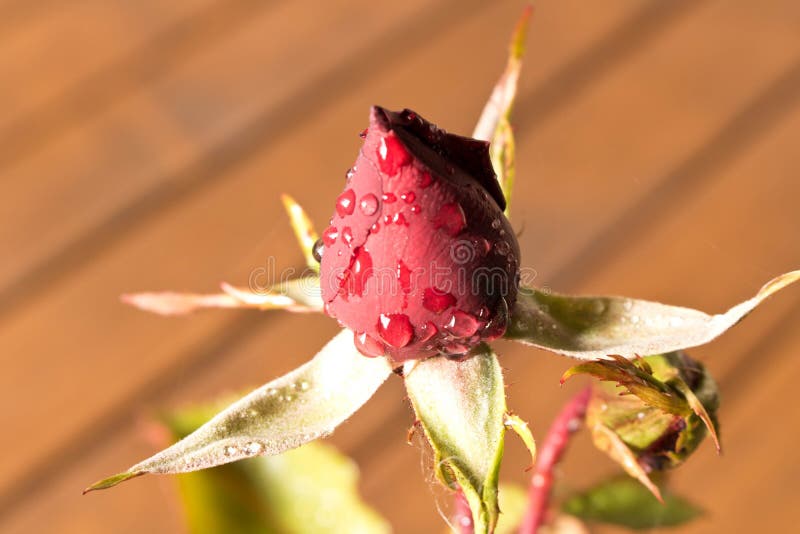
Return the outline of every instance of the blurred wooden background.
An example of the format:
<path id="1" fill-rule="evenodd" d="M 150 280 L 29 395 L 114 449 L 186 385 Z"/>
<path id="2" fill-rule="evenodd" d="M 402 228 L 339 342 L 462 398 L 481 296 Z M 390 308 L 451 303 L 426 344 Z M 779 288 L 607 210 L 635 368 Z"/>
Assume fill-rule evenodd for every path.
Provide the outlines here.
<path id="1" fill-rule="evenodd" d="M 302 265 L 277 195 L 293 193 L 323 227 L 359 145 L 370 104 L 413 108 L 448 130 L 468 134 L 504 62 L 507 37 L 523 4 L 518 1 L 441 0 L 437 1 L 123 0 L 0 0 L 0 247 L 0 406 L 0 531 L 7 533 L 177 532 L 183 527 L 171 477 L 145 477 L 111 491 L 80 497 L 82 487 L 153 452 L 141 422 L 155 408 L 202 400 L 267 381 L 306 361 L 337 329 L 324 317 L 218 311 L 165 320 L 120 305 L 119 293 L 155 289 L 212 291 L 222 279 L 241 284 L 274 254 L 280 268 Z M 523 263 L 538 271 L 537 284 L 568 292 L 623 294 L 717 311 L 750 296 L 771 276 L 800 266 L 800 150 L 800 3 L 794 1 L 539 0 L 536 7 L 516 118 L 519 174 L 512 216 L 522 235 Z M 672 478 L 676 488 L 707 508 L 709 514 L 687 532 L 787 532 L 795 522 L 800 501 L 800 416 L 796 410 L 800 359 L 800 290 L 781 293 L 724 338 L 695 352 L 722 384 L 724 457 L 716 458 L 709 443 Z M 443 531 L 420 463 L 420 450 L 404 443 L 411 416 L 400 380 L 392 379 L 365 408 L 335 434 L 331 441 L 360 463 L 363 494 L 393 522 L 398 533 Z M 573 386 L 559 389 L 558 378 L 571 362 L 553 355 L 506 343 L 499 346 L 508 375 L 510 406 L 527 419 L 539 438 Z M 583 487 L 614 468 L 581 437 L 563 468 L 563 488 Z M 524 483 L 525 451 L 511 438 L 502 477 Z"/>

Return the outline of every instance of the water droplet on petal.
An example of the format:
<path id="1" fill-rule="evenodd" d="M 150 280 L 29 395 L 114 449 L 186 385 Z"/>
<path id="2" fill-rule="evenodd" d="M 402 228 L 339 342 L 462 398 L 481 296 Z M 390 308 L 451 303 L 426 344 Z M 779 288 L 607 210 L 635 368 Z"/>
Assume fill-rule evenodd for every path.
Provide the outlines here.
<path id="1" fill-rule="evenodd" d="M 393 347 L 398 348 L 404 347 L 410 343 L 413 336 L 413 327 L 408 316 L 404 314 L 381 314 L 377 325 L 378 331 L 381 337 L 385 342 Z"/>
<path id="2" fill-rule="evenodd" d="M 431 175 L 428 171 L 424 171 L 419 174 L 418 183 L 419 187 L 424 189 L 431 185 L 433 180 Z"/>
<path id="3" fill-rule="evenodd" d="M 336 207 L 336 211 L 341 218 L 352 214 L 355 206 L 355 192 L 351 189 L 347 189 L 337 198 Z"/>
<path id="4" fill-rule="evenodd" d="M 433 287 L 427 287 L 423 293 L 423 306 L 430 311 L 435 313 L 439 313 L 456 304 L 456 299 L 452 294 L 441 291 Z"/>
<path id="5" fill-rule="evenodd" d="M 363 214 L 369 216 L 373 215 L 377 212 L 379 204 L 377 197 L 373 193 L 368 193 L 362 197 L 359 206 Z"/>
<path id="6" fill-rule="evenodd" d="M 346 172 L 345 176 L 346 180 L 346 182 L 350 180 L 354 175 L 355 173 L 355 169 L 353 168 L 349 168 Z"/>
<path id="7" fill-rule="evenodd" d="M 301 380 L 297 385 L 301 391 L 306 391 L 310 388 L 310 384 L 309 382 L 305 380 Z"/>
<path id="8" fill-rule="evenodd" d="M 416 197 L 415 193 L 413 191 L 409 191 L 409 192 L 403 194 L 402 193 L 400 198 L 407 203 L 411 204 L 415 201 Z"/>
<path id="9" fill-rule="evenodd" d="M 407 164 L 412 159 L 410 155 L 399 139 L 391 133 L 381 139 L 377 151 L 379 167 L 382 172 L 389 176 L 397 174 L 399 168 Z"/>
<path id="10" fill-rule="evenodd" d="M 450 203 L 442 206 L 433 221 L 436 228 L 442 228 L 449 236 L 455 236 L 459 234 L 466 225 L 466 219 L 463 210 L 459 204 L 455 203 Z"/>
<path id="11" fill-rule="evenodd" d="M 365 139 L 367 136 L 368 130 L 366 127 L 364 130 L 359 133 L 359 137 L 363 139 Z"/>
<path id="12" fill-rule="evenodd" d="M 498 219 L 494 219 L 491 224 L 491 227 L 496 230 L 500 229 L 502 225 L 501 221 Z"/>
<path id="13" fill-rule="evenodd" d="M 464 344 L 456 342 L 449 342 L 442 345 L 441 350 L 449 360 L 462 361 L 466 358 L 469 351 L 470 347 Z"/>
<path id="14" fill-rule="evenodd" d="M 379 357 L 384 355 L 385 349 L 384 344 L 365 333 L 354 333 L 354 343 L 358 351 L 363 355 L 369 357 Z"/>
<path id="15" fill-rule="evenodd" d="M 382 194 L 382 200 L 387 203 L 392 203 L 396 201 L 397 199 L 396 195 L 390 192 Z"/>
<path id="16" fill-rule="evenodd" d="M 508 255 L 511 249 L 510 245 L 505 241 L 499 241 L 495 243 L 495 249 L 497 253 L 503 256 Z"/>
<path id="17" fill-rule="evenodd" d="M 419 214 L 421 212 L 421 208 L 418 204 L 414 204 L 410 209 L 411 212 L 415 214 Z"/>
<path id="18" fill-rule="evenodd" d="M 475 334 L 481 325 L 480 321 L 472 315 L 466 312 L 459 310 L 455 310 L 445 327 L 449 332 L 456 336 L 464 338 L 469 337 Z"/>
<path id="19" fill-rule="evenodd" d="M 380 224 L 377 222 L 376 222 L 372 225 L 371 230 L 372 233 L 376 233 L 378 232 L 380 228 Z"/>
<path id="20" fill-rule="evenodd" d="M 329 226 L 323 233 L 323 238 L 322 236 L 323 241 L 326 246 L 330 246 L 334 245 L 339 235 L 338 229 L 333 226 Z"/>
<path id="21" fill-rule="evenodd" d="M 397 264 L 396 273 L 398 281 L 400 285 L 401 290 L 405 293 L 409 293 L 411 290 L 411 276 L 412 272 L 402 260 L 398 260 Z"/>
<path id="22" fill-rule="evenodd" d="M 392 218 L 392 222 L 396 223 L 395 224 L 408 226 L 408 222 L 406 221 L 405 217 L 402 212 L 399 212 L 394 214 Z"/>
<path id="23" fill-rule="evenodd" d="M 345 273 L 343 287 L 348 295 L 362 296 L 366 283 L 373 274 L 373 264 L 371 256 L 367 251 L 360 247 L 354 251 L 350 266 Z"/>
<path id="24" fill-rule="evenodd" d="M 352 229 L 349 227 L 344 227 L 342 231 L 342 241 L 349 246 L 353 241 L 354 237 L 353 236 Z"/>
<path id="25" fill-rule="evenodd" d="M 224 449 L 224 454 L 227 456 L 231 456 L 235 455 L 238 451 L 237 447 L 231 446 L 226 446 Z"/>
<path id="26" fill-rule="evenodd" d="M 433 322 L 429 321 L 422 327 L 422 333 L 419 340 L 421 344 L 429 340 L 433 337 L 438 333 L 438 329 Z"/>

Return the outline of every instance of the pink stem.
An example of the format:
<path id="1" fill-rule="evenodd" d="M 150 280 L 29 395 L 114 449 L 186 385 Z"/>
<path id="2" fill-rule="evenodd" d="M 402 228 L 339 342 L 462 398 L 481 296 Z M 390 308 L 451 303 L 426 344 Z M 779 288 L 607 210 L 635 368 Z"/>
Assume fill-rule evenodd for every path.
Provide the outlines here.
<path id="1" fill-rule="evenodd" d="M 474 527 L 471 510 L 468 502 L 462 490 L 459 488 L 455 494 L 454 511 L 452 519 L 454 530 L 459 534 L 474 534 Z"/>
<path id="2" fill-rule="evenodd" d="M 590 398 L 591 387 L 587 387 L 574 396 L 564 407 L 553 422 L 539 451 L 528 494 L 528 509 L 519 530 L 519 534 L 535 534 L 544 522 L 554 479 L 554 469 L 560 460 L 568 444 L 570 435 L 578 429 L 583 421 Z"/>

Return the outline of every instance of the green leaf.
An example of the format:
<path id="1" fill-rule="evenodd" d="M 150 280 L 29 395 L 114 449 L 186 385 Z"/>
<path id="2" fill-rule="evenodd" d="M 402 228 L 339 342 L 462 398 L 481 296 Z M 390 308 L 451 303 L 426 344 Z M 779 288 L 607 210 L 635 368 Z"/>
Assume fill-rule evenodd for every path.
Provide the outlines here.
<path id="1" fill-rule="evenodd" d="M 510 117 L 516 95 L 525 47 L 525 43 L 532 6 L 527 6 L 523 12 L 512 35 L 506 69 L 497 82 L 484 108 L 473 133 L 473 138 L 490 141 L 490 157 L 498 180 L 506 200 L 506 216 L 509 212 L 515 171 L 515 144 L 513 132 L 510 122 Z"/>
<path id="2" fill-rule="evenodd" d="M 576 358 L 592 360 L 615 354 L 629 359 L 637 355 L 661 354 L 704 344 L 716 338 L 734 325 L 772 294 L 800 279 L 800 270 L 781 275 L 764 285 L 756 296 L 735 306 L 723 314 L 711 315 L 692 309 L 621 297 L 575 297 L 550 293 L 534 289 L 521 288 L 506 331 L 507 338 Z"/>
<path id="3" fill-rule="evenodd" d="M 330 446 L 314 442 L 276 456 L 254 458 L 199 472 L 178 475 L 178 484 L 191 534 L 210 534 L 222 532 L 249 533 L 286 533 L 299 534 L 351 532 L 374 534 L 391 532 L 388 523 L 360 499 L 357 489 L 358 470 L 354 463 Z M 176 440 L 184 437 L 213 415 L 216 407 L 202 406 L 165 415 L 162 419 Z"/>
<path id="4" fill-rule="evenodd" d="M 624 526 L 636 530 L 682 525 L 702 515 L 703 511 L 683 498 L 664 492 L 664 504 L 659 503 L 647 490 L 629 478 L 615 478 L 602 483 L 582 494 L 572 497 L 563 504 L 562 509 L 565 513 L 593 522 L 607 523 Z"/>
<path id="5" fill-rule="evenodd" d="M 366 402 L 391 373 L 390 364 L 383 358 L 365 358 L 354 348 L 352 331 L 344 330 L 326 345 L 310 362 L 254 391 L 228 407 L 180 442 L 135 465 L 125 472 L 92 485 L 86 491 L 110 487 L 130 478 L 147 473 L 174 473 L 194 471 L 258 455 L 275 455 L 331 433 L 338 426 Z"/>
<path id="6" fill-rule="evenodd" d="M 568 379 L 578 374 L 589 374 L 602 380 L 615 382 L 640 399 L 647 405 L 675 415 L 687 415 L 692 413 L 692 408 L 684 395 L 677 390 L 653 376 L 652 371 L 643 359 L 628 360 L 616 355 L 610 355 L 611 359 L 591 361 L 574 366 L 566 371 L 561 379 L 562 384 Z"/>
<path id="7" fill-rule="evenodd" d="M 491 533 L 497 521 L 498 513 L 497 489 L 499 468 L 503 453 L 506 407 L 502 371 L 495 355 L 487 345 L 479 345 L 470 358 L 461 362 L 439 357 L 407 363 L 404 369 L 406 387 L 417 417 L 433 450 L 436 476 L 448 487 L 462 489 L 472 511 L 475 534 Z"/>

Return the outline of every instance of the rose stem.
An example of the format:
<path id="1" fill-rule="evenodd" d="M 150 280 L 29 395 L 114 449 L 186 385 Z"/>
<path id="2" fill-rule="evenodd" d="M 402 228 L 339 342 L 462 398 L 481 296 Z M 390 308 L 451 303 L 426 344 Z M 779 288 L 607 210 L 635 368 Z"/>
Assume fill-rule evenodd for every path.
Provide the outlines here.
<path id="1" fill-rule="evenodd" d="M 551 425 L 543 444 L 539 449 L 538 455 L 531 481 L 528 494 L 528 507 L 519 530 L 519 534 L 535 534 L 544 521 L 554 478 L 554 470 L 565 451 L 569 442 L 570 435 L 578 429 L 583 421 L 591 393 L 591 387 L 586 387 L 573 397 L 561 410 Z"/>

